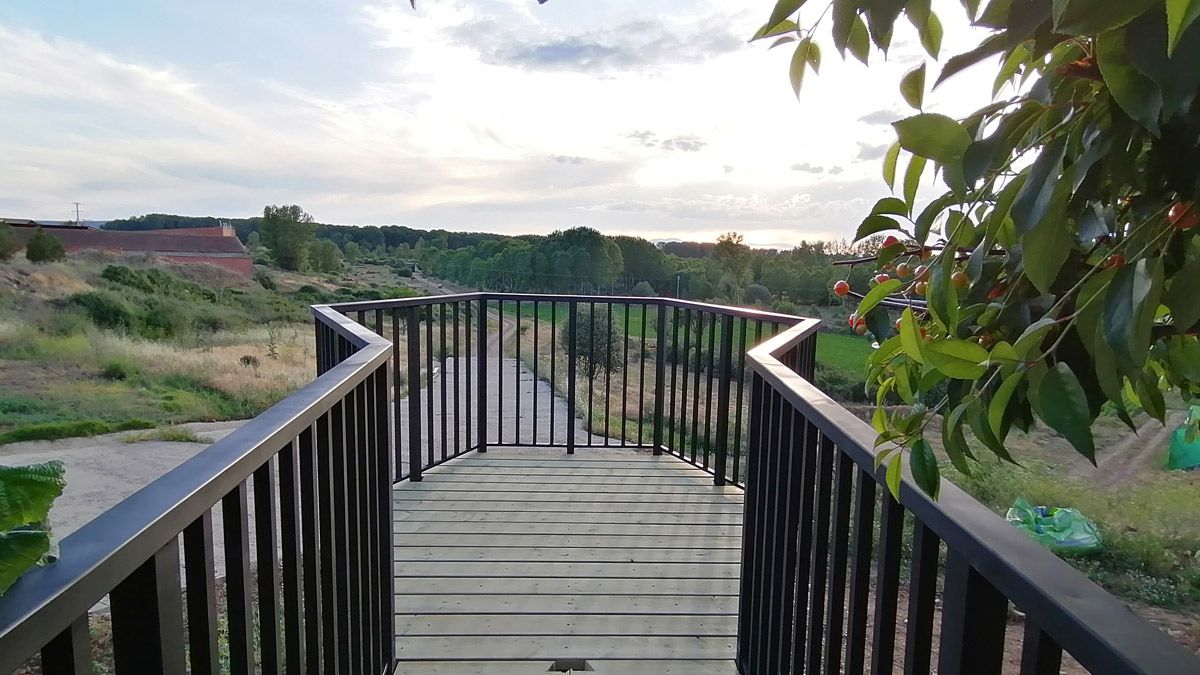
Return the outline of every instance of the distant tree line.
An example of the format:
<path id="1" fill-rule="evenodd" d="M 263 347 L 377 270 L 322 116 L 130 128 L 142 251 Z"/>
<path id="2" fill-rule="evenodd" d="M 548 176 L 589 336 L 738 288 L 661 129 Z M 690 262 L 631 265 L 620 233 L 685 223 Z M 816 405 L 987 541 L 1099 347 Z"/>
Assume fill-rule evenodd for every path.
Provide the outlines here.
<path id="1" fill-rule="evenodd" d="M 879 246 L 873 239 L 853 245 L 843 241 L 800 241 L 792 250 L 751 249 L 737 233 L 724 234 L 715 242 L 667 242 L 656 244 L 638 237 L 605 235 L 589 227 L 576 227 L 541 236 L 423 230 L 401 226 L 341 226 L 316 223 L 300 206 L 267 206 L 262 217 L 234 219 L 151 214 L 108 223 L 105 228 L 131 230 L 210 227 L 229 222 L 258 260 L 301 271 L 336 272 L 345 263 L 385 264 L 406 275 L 414 269 L 468 286 L 493 290 L 678 296 L 688 299 L 752 305 L 793 313 L 799 305 L 827 304 L 835 300 L 831 290 L 836 280 L 848 277 L 853 287 L 867 287 L 872 269 L 834 266 L 833 261 L 873 253 Z"/>

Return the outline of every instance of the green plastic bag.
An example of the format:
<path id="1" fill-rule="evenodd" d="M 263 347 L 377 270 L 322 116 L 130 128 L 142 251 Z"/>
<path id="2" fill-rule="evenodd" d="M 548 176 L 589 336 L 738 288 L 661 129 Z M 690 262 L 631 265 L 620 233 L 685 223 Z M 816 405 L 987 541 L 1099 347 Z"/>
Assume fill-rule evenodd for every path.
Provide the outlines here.
<path id="1" fill-rule="evenodd" d="M 1018 498 L 1007 512 L 1006 519 L 1015 526 L 1052 551 L 1078 553 L 1095 551 L 1101 548 L 1101 539 L 1096 526 L 1076 509 L 1070 508 L 1050 508 L 1043 506 L 1033 506 L 1023 498 Z"/>

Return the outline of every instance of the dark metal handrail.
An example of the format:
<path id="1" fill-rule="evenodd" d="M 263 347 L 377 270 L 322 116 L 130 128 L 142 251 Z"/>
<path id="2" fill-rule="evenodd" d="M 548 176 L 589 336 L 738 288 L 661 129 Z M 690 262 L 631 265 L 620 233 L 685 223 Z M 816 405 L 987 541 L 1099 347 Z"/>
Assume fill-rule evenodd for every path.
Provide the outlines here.
<path id="1" fill-rule="evenodd" d="M 918 488 L 905 467 L 898 503 L 887 495 L 885 478 L 888 462 L 876 468 L 875 432 L 870 426 L 813 386 L 803 352 L 810 349 L 816 326 L 802 323 L 777 335 L 750 351 L 748 356 L 755 378 L 752 416 L 763 421 L 763 432 L 751 441 L 737 661 L 744 673 L 838 671 L 844 643 L 846 671 L 860 670 L 864 662 L 872 540 L 877 537 L 874 631 L 871 654 L 874 672 L 890 672 L 895 627 L 901 536 L 905 514 L 915 520 L 907 628 L 906 671 L 929 669 L 937 575 L 944 575 L 939 673 L 1000 673 L 1009 602 L 1026 615 L 1022 673 L 1057 673 L 1063 650 L 1093 673 L 1200 673 L 1200 660 L 1083 575 L 944 479 L 936 502 Z M 855 530 L 850 530 L 851 477 L 857 479 Z M 845 632 L 841 630 L 847 568 L 851 593 Z M 876 531 L 872 521 L 877 493 L 882 495 L 881 523 Z M 796 589 L 796 605 L 772 601 L 769 595 L 791 594 Z M 796 424 L 795 434 L 767 431 L 781 424 Z M 939 565 L 939 541 L 947 547 L 944 570 Z"/>

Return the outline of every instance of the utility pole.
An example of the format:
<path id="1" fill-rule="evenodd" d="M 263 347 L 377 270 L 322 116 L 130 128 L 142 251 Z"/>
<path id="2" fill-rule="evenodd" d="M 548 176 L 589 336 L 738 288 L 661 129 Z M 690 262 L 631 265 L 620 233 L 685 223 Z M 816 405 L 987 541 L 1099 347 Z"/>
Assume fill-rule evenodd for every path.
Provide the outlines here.
<path id="1" fill-rule="evenodd" d="M 678 300 L 681 296 L 681 274 L 677 273 L 676 276 L 676 287 L 675 296 Z"/>
<path id="2" fill-rule="evenodd" d="M 80 218 L 80 209 L 81 203 L 77 201 L 73 203 L 75 207 L 75 214 L 76 216 L 75 223 L 77 226 L 82 224 Z"/>

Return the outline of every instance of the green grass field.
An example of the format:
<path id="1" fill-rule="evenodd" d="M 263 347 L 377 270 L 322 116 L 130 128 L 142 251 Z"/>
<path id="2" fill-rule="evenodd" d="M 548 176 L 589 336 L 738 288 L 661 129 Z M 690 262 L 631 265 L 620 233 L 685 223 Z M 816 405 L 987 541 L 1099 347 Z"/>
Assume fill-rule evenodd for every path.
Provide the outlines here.
<path id="1" fill-rule="evenodd" d="M 866 362 L 872 350 L 870 341 L 865 337 L 854 335 L 822 332 L 817 335 L 817 362 L 852 372 L 860 373 L 865 371 Z"/>

